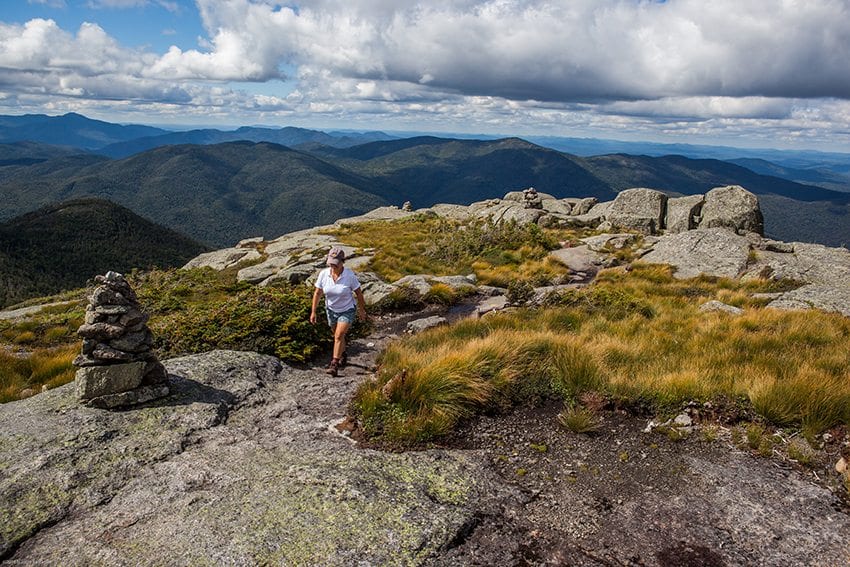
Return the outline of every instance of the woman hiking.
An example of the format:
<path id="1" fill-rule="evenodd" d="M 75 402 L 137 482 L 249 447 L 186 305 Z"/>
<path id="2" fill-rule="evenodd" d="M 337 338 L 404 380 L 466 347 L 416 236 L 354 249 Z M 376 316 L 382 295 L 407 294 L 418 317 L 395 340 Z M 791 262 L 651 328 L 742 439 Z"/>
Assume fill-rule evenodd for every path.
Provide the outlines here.
<path id="1" fill-rule="evenodd" d="M 367 317 L 364 298 L 359 281 L 353 271 L 344 267 L 345 255 L 344 251 L 337 247 L 332 247 L 328 254 L 326 263 L 328 267 L 321 271 L 315 284 L 310 321 L 314 325 L 317 321 L 317 309 L 320 298 L 324 295 L 328 322 L 334 335 L 333 357 L 326 371 L 330 376 L 338 376 L 338 370 L 347 363 L 346 348 L 346 334 L 355 320 L 355 312 L 359 314 L 360 319 L 365 321 Z"/>

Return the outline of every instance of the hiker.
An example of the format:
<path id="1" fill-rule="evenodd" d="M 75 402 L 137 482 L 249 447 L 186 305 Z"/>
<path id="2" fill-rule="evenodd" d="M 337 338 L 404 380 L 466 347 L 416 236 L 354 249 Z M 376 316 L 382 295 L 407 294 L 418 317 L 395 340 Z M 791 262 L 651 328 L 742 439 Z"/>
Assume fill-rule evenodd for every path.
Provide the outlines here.
<path id="1" fill-rule="evenodd" d="M 353 271 L 344 267 L 345 254 L 343 250 L 334 246 L 329 252 L 327 258 L 327 267 L 319 273 L 315 286 L 310 317 L 310 322 L 315 324 L 317 320 L 317 310 L 319 299 L 325 295 L 327 319 L 334 335 L 333 357 L 326 371 L 330 376 L 337 376 L 339 369 L 347 364 L 346 345 L 346 334 L 355 320 L 355 312 L 357 312 L 361 320 L 366 320 L 365 300 L 358 280 Z"/>

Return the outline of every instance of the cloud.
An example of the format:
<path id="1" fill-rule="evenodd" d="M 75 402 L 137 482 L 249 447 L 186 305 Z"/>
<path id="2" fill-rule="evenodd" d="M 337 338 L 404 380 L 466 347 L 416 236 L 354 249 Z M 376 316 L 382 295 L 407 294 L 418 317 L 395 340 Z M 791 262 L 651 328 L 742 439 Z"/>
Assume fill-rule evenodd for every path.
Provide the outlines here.
<path id="1" fill-rule="evenodd" d="M 683 0 L 665 3 L 621 0 L 437 0 L 405 3 L 361 0 L 318 0 L 301 3 L 298 9 L 273 2 L 242 0 L 197 0 L 202 18 L 212 37 L 212 51 L 202 55 L 210 60 L 238 53 L 248 56 L 254 80 L 274 78 L 281 62 L 321 68 L 341 77 L 427 84 L 432 88 L 472 95 L 490 95 L 519 100 L 578 101 L 649 99 L 678 96 L 831 97 L 850 98 L 850 2 L 846 0 L 813 0 L 806 2 L 758 2 Z M 200 73 L 199 53 L 190 51 L 169 56 L 167 68 L 174 75 Z M 245 78 L 233 69 L 233 79 Z"/>
<path id="2" fill-rule="evenodd" d="M 177 1 L 171 0 L 89 0 L 86 4 L 89 8 L 96 9 L 121 9 L 143 7 L 154 4 L 158 5 L 167 10 L 173 12 L 179 11 L 180 7 Z"/>
<path id="3" fill-rule="evenodd" d="M 174 45 L 162 54 L 126 48 L 95 23 L 85 23 L 75 33 L 61 29 L 51 20 L 32 20 L 23 25 L 0 25 L 0 93 L 30 102 L 69 97 L 63 104 L 126 107 L 121 97 L 141 108 L 203 114 L 207 104 L 212 117 L 228 112 L 251 121 L 307 115 L 367 127 L 385 124 L 413 129 L 471 130 L 506 133 L 539 132 L 583 132 L 619 138 L 653 133 L 674 136 L 715 136 L 721 133 L 783 136 L 783 128 L 826 141 L 834 134 L 850 147 L 850 0 L 767 0 L 760 2 L 681 0 L 415 0 L 304 0 L 296 3 L 271 0 L 194 0 L 206 33 L 195 49 Z M 158 5 L 175 11 L 187 6 L 170 0 L 87 0 L 92 7 L 115 9 Z M 261 96 L 228 85 L 232 82 L 272 83 Z M 278 83 L 285 94 L 270 94 Z"/>
<path id="4" fill-rule="evenodd" d="M 67 5 L 65 0 L 26 0 L 30 4 L 45 5 L 52 8 L 65 8 Z"/>

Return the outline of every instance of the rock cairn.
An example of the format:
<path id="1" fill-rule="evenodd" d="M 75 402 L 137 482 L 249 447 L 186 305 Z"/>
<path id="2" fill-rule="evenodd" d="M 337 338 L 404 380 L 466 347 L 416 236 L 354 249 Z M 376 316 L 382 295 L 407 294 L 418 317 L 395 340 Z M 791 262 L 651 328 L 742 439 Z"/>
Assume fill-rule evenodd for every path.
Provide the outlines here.
<path id="1" fill-rule="evenodd" d="M 543 207 L 542 199 L 541 197 L 534 187 L 529 187 L 523 191 L 524 208 L 529 209 L 542 209 Z"/>
<path id="2" fill-rule="evenodd" d="M 105 275 L 94 278 L 98 284 L 90 295 L 84 323 L 78 330 L 78 335 L 83 338 L 82 353 L 73 362 L 78 368 L 75 381 L 77 398 L 93 407 L 112 408 L 138 404 L 168 395 L 169 391 L 167 373 L 151 350 L 152 335 L 147 325 L 149 316 L 142 312 L 135 293 L 121 274 L 111 271 Z"/>

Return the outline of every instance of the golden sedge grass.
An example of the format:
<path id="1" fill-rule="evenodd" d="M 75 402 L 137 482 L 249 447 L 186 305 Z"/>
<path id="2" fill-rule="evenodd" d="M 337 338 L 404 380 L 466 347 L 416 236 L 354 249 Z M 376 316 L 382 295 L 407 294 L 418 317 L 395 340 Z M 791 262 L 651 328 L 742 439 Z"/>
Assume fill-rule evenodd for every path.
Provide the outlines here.
<path id="1" fill-rule="evenodd" d="M 66 346 L 56 348 L 38 349 L 25 357 L 19 357 L 4 351 L 0 351 L 0 402 L 6 402 L 18 399 L 41 391 L 43 385 L 52 388 L 73 381 L 75 370 L 71 363 L 80 350 L 76 345 Z"/>
<path id="2" fill-rule="evenodd" d="M 537 396 L 555 396 L 573 399 L 583 391 L 599 390 L 625 400 L 653 401 L 661 410 L 688 401 L 727 397 L 749 400 L 755 411 L 774 424 L 798 426 L 814 433 L 850 420 L 850 319 L 813 310 L 793 312 L 763 309 L 749 294 L 778 285 L 770 282 L 741 282 L 703 278 L 678 282 L 670 276 L 669 268 L 637 264 L 631 275 L 621 271 L 603 271 L 595 290 L 564 307 L 506 313 L 432 330 L 392 346 L 382 355 L 380 375 L 370 388 L 379 391 L 388 380 L 406 370 L 411 390 L 398 389 L 390 400 L 372 395 L 373 408 L 364 410 L 357 397 L 353 405 L 360 416 L 375 421 L 375 414 L 393 409 L 395 442 L 424 438 L 416 428 L 428 423 L 430 409 L 437 406 L 440 427 L 428 427 L 429 434 L 446 432 L 460 419 L 483 408 L 497 408 Z M 697 307 L 708 299 L 720 297 L 746 308 L 744 316 L 700 312 Z M 440 399 L 429 400 L 428 380 L 439 381 Z M 408 392 L 415 396 L 415 403 L 404 399 Z"/>

